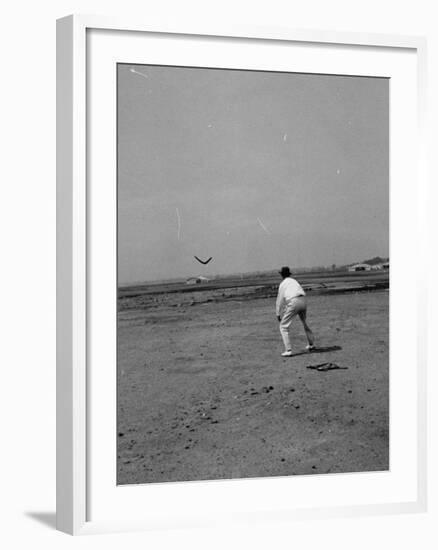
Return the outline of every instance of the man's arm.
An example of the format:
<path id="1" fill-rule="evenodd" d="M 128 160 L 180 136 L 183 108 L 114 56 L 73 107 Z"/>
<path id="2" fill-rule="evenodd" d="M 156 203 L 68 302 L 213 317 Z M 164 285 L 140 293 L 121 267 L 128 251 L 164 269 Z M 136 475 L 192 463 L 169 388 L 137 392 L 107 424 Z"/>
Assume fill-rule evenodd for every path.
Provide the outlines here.
<path id="1" fill-rule="evenodd" d="M 283 293 L 281 285 L 280 284 L 276 301 L 276 315 L 279 322 L 281 319 L 280 315 L 281 311 L 281 308 L 283 300 Z"/>

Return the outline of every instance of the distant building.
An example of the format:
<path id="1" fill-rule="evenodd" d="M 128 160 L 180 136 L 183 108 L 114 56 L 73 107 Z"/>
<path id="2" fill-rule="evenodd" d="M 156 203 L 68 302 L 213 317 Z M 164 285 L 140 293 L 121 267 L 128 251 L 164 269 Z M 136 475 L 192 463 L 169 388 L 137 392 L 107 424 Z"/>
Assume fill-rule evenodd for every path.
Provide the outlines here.
<path id="1" fill-rule="evenodd" d="M 362 263 L 358 264 L 355 264 L 348 267 L 348 271 L 351 272 L 367 271 L 371 271 L 372 267 L 368 264 Z"/>
<path id="2" fill-rule="evenodd" d="M 197 277 L 192 277 L 186 280 L 186 284 L 198 284 L 205 283 L 209 281 L 209 279 L 203 276 L 199 276 Z"/>

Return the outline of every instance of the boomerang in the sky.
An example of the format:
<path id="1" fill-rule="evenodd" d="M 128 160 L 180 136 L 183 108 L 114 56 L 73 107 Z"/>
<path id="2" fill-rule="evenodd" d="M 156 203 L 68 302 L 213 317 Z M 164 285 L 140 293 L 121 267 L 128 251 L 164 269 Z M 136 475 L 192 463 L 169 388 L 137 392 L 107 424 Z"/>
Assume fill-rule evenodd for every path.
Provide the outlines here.
<path id="1" fill-rule="evenodd" d="M 204 265 L 208 264 L 212 259 L 212 257 L 211 257 L 205 261 L 202 260 L 196 256 L 193 257 L 199 262 Z"/>

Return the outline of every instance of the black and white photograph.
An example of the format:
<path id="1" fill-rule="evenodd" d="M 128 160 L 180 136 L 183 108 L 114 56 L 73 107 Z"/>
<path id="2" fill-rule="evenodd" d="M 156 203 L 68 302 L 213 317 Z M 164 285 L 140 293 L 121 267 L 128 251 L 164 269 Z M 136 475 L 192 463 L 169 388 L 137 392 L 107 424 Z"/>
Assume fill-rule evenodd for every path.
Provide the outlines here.
<path id="1" fill-rule="evenodd" d="M 389 78 L 118 63 L 117 70 L 117 481 L 119 485 L 225 479 L 388 471 L 389 464 Z"/>

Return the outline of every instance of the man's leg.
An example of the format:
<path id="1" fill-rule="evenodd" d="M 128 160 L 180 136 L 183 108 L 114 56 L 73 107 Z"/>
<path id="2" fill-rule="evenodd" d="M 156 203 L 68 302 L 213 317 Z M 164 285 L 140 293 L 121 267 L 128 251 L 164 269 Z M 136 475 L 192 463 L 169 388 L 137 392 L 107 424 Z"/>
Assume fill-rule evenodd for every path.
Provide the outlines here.
<path id="1" fill-rule="evenodd" d="M 285 350 L 286 351 L 291 351 L 291 344 L 289 335 L 289 331 L 288 327 L 285 327 L 280 321 L 280 333 L 284 344 Z"/>
<path id="2" fill-rule="evenodd" d="M 307 312 L 305 308 L 304 310 L 300 311 L 299 314 L 298 314 L 303 325 L 309 345 L 309 346 L 313 347 L 314 345 L 314 336 L 312 331 L 308 325 L 306 320 L 306 316 Z"/>
<path id="3" fill-rule="evenodd" d="M 289 333 L 290 327 L 292 323 L 293 318 L 296 314 L 296 310 L 293 304 L 291 305 L 287 305 L 281 320 L 279 328 L 280 328 L 280 332 L 284 345 L 286 353 L 292 350 L 291 345 Z"/>

